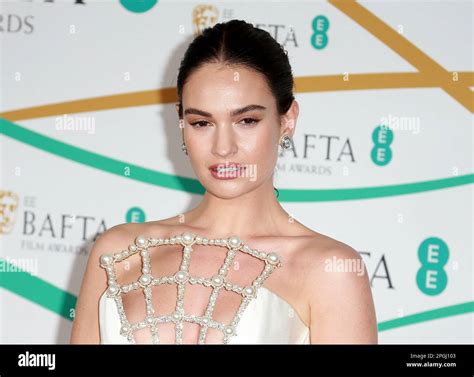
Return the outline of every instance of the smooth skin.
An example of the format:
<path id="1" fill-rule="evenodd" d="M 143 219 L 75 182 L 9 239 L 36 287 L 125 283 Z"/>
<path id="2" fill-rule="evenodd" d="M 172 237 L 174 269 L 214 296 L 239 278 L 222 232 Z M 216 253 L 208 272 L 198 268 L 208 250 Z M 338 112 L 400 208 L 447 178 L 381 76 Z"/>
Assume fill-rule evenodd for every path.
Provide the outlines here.
<path id="1" fill-rule="evenodd" d="M 285 265 L 265 281 L 264 286 L 279 295 L 292 305 L 301 319 L 310 329 L 310 343 L 315 344 L 378 344 L 376 315 L 367 272 L 359 254 L 349 245 L 307 228 L 287 213 L 276 199 L 273 188 L 273 175 L 278 156 L 278 144 L 282 135 L 293 136 L 299 112 L 298 102 L 294 100 L 287 113 L 280 116 L 277 111 L 276 103 L 263 75 L 245 67 L 210 63 L 201 67 L 190 76 L 183 89 L 183 108 L 185 113 L 181 123 L 182 136 L 188 151 L 188 157 L 197 177 L 206 190 L 201 202 L 192 210 L 168 219 L 137 224 L 120 224 L 111 228 L 98 237 L 91 251 L 78 298 L 70 342 L 74 344 L 100 344 L 98 308 L 99 297 L 107 288 L 105 271 L 98 265 L 101 254 L 124 249 L 139 235 L 173 235 L 187 231 L 221 238 L 237 235 L 254 248 L 274 251 L 280 254 Z M 251 167 L 255 175 L 228 180 L 218 180 L 210 174 L 209 165 L 226 162 L 236 162 Z M 342 261 L 349 260 L 355 265 L 363 266 L 363 272 L 331 270 L 326 265 L 335 258 Z"/>

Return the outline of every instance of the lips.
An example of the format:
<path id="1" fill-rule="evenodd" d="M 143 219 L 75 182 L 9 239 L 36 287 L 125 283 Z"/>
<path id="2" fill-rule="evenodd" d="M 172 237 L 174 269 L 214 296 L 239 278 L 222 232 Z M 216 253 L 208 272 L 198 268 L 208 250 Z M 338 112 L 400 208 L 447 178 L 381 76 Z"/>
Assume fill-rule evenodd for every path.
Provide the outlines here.
<path id="1" fill-rule="evenodd" d="M 230 163 L 222 163 L 214 164 L 209 167 L 209 169 L 214 171 L 218 171 L 219 167 L 220 169 L 227 168 L 244 168 L 244 166 L 242 164 L 233 162 L 228 162 Z"/>
<path id="2" fill-rule="evenodd" d="M 226 163 L 221 163 L 210 165 L 209 169 L 213 177 L 219 179 L 233 179 L 242 176 L 243 171 L 247 168 L 243 164 L 232 162 Z"/>

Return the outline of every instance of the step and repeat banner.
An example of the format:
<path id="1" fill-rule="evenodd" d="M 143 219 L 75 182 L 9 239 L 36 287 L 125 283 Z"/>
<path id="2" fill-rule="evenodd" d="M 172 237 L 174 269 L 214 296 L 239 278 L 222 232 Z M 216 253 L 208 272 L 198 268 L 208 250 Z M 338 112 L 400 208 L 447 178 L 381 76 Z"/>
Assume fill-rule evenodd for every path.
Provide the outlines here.
<path id="1" fill-rule="evenodd" d="M 0 299 L 0 343 L 68 343 L 77 298 L 90 249 L 98 234 L 119 223 L 158 220 L 185 212 L 201 200 L 203 191 L 181 149 L 181 134 L 175 109 L 177 69 L 187 46 L 202 28 L 233 19 L 243 19 L 269 32 L 288 52 L 295 78 L 295 95 L 301 107 L 292 149 L 282 151 L 275 170 L 275 187 L 280 190 L 279 200 L 286 210 L 306 226 L 349 244 L 361 254 L 368 270 L 376 308 L 380 343 L 473 343 L 473 133 L 473 1 L 211 1 L 207 2 L 158 0 L 67 0 L 0 1 L 1 72 Z"/>

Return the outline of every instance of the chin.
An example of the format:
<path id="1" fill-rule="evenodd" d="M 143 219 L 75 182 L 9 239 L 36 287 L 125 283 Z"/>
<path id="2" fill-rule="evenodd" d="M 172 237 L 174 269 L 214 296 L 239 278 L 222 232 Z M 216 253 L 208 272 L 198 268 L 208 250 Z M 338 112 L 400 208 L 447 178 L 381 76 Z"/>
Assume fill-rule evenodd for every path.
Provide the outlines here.
<path id="1" fill-rule="evenodd" d="M 252 191 L 253 188 L 248 186 L 247 182 L 238 182 L 240 183 L 233 182 L 231 183 L 222 181 L 220 182 L 214 182 L 211 184 L 206 184 L 205 187 L 206 191 L 216 197 L 223 199 L 231 199 L 236 198 L 245 194 L 248 192 Z"/>

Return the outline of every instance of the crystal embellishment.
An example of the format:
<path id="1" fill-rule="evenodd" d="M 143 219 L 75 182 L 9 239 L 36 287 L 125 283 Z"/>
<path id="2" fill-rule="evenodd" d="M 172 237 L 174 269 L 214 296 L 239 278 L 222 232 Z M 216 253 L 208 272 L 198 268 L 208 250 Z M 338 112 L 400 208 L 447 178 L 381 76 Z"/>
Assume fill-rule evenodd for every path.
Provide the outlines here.
<path id="1" fill-rule="evenodd" d="M 146 327 L 150 327 L 152 344 L 159 344 L 160 340 L 157 327 L 158 323 L 175 323 L 175 344 L 182 344 L 183 326 L 184 321 L 200 325 L 198 344 L 205 344 L 206 335 L 209 328 L 220 330 L 223 334 L 223 344 L 227 344 L 232 336 L 237 335 L 237 325 L 243 313 L 250 302 L 257 297 L 258 290 L 262 285 L 264 281 L 276 268 L 281 267 L 281 261 L 279 255 L 274 252 L 267 253 L 251 248 L 236 236 L 225 239 L 212 239 L 188 232 L 168 238 L 148 238 L 140 234 L 126 250 L 113 254 L 103 254 L 100 258 L 100 266 L 106 270 L 108 281 L 108 287 L 106 297 L 115 301 L 121 323 L 120 334 L 125 337 L 131 345 L 135 343 L 134 332 Z M 228 248 L 227 254 L 223 264 L 215 275 L 209 277 L 189 276 L 189 268 L 194 244 Z M 148 249 L 162 245 L 173 245 L 178 244 L 183 246 L 182 257 L 180 269 L 170 276 L 154 277 L 151 272 L 150 257 Z M 244 287 L 227 280 L 227 273 L 235 257 L 238 252 L 243 252 L 265 262 L 265 267 L 260 275 L 253 281 L 252 285 Z M 213 287 L 207 307 L 203 316 L 191 315 L 184 312 L 184 294 L 186 283 Z M 214 320 L 212 316 L 215 304 L 221 289 L 231 291 L 242 296 L 242 300 L 230 323 L 225 324 Z M 175 310 L 167 315 L 156 316 L 153 306 L 152 287 L 162 284 L 177 284 L 177 298 Z M 139 251 L 142 261 L 142 275 L 135 282 L 121 286 L 117 281 L 114 265 L 124 260 Z M 133 290 L 142 290 L 145 296 L 146 308 L 146 316 L 142 321 L 135 323 L 129 323 L 123 307 L 122 295 Z"/>

